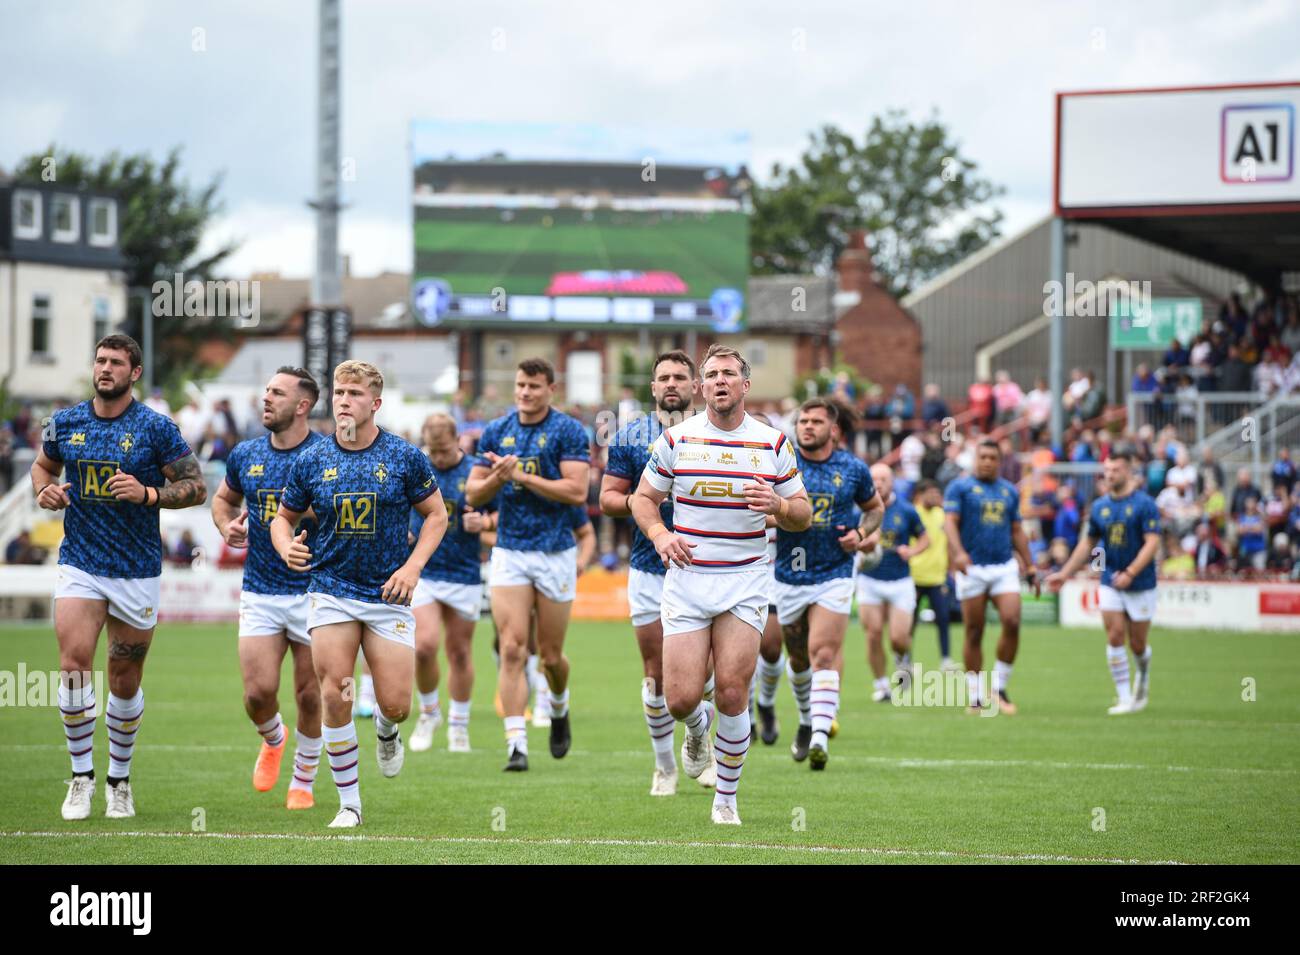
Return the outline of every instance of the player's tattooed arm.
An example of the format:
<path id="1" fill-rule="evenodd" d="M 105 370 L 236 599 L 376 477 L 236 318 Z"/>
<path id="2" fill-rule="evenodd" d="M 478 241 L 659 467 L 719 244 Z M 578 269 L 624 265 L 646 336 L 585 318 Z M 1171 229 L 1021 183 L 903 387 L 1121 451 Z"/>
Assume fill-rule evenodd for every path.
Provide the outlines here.
<path id="1" fill-rule="evenodd" d="M 202 504 L 206 499 L 206 486 L 203 479 L 201 467 L 195 455 L 192 453 L 164 467 L 163 472 L 169 483 L 158 491 L 157 506 L 165 508 L 178 509 Z"/>
<path id="2" fill-rule="evenodd" d="M 109 659 L 125 662 L 143 662 L 149 649 L 149 642 L 145 641 L 139 642 L 128 642 L 114 638 L 110 638 L 108 650 Z"/>
<path id="3" fill-rule="evenodd" d="M 862 519 L 859 526 L 859 530 L 864 540 L 879 528 L 882 522 L 885 508 L 878 492 L 876 493 L 863 509 Z"/>

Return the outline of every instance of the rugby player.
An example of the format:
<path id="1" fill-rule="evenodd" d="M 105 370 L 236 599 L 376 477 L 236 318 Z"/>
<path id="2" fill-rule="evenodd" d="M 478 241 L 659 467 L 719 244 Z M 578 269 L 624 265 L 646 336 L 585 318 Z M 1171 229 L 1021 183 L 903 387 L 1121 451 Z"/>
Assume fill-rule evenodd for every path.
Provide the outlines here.
<path id="1" fill-rule="evenodd" d="M 1020 578 L 1023 573 L 1037 592 L 1038 575 L 1032 564 L 1019 513 L 1019 495 L 1014 485 L 999 476 L 1001 452 L 996 441 L 987 438 L 977 445 L 973 476 L 956 477 L 945 489 L 944 504 L 951 567 L 955 570 L 957 598 L 961 601 L 965 636 L 964 657 L 968 687 L 968 712 L 978 713 L 985 701 L 1009 716 L 1017 711 L 1006 692 L 1018 648 L 1021 610 Z M 997 646 L 992 685 L 995 701 L 979 700 L 979 675 L 983 665 L 982 641 L 987 603 L 991 599 L 1001 620 L 1001 637 Z"/>
<path id="2" fill-rule="evenodd" d="M 589 443 L 581 422 L 551 407 L 556 381 L 552 366 L 543 359 L 527 359 L 518 365 L 515 382 L 515 411 L 488 424 L 479 440 L 479 455 L 467 481 L 466 502 L 478 508 L 500 493 L 499 528 L 491 559 L 492 612 L 499 634 L 501 653 L 499 680 L 508 752 L 506 771 L 525 771 L 528 767 L 525 710 L 529 691 L 524 676 L 531 619 L 536 612 L 539 655 L 549 688 L 551 756 L 562 759 L 571 746 L 568 680 L 570 663 L 563 653 L 564 640 L 576 588 L 576 546 L 566 508 L 586 504 L 589 479 Z"/>
<path id="3" fill-rule="evenodd" d="M 1148 702 L 1151 649 L 1148 637 L 1156 606 L 1156 579 L 1155 558 L 1160 546 L 1160 516 L 1155 504 L 1134 479 L 1130 449 L 1113 449 L 1102 466 L 1108 493 L 1092 502 L 1086 531 L 1062 568 L 1047 577 L 1047 584 L 1054 593 L 1089 560 L 1092 550 L 1099 542 L 1105 554 L 1098 601 L 1107 637 L 1107 660 L 1117 694 L 1117 703 L 1108 709 L 1108 715 L 1121 715 L 1143 710 Z M 1131 688 L 1126 638 L 1137 664 L 1137 679 Z"/>
<path id="4" fill-rule="evenodd" d="M 95 790 L 93 743 L 98 703 L 90 677 L 100 632 L 107 624 L 109 697 L 105 709 L 109 746 L 105 817 L 126 819 L 135 815 L 130 775 L 132 757 L 144 710 L 141 672 L 154 635 L 158 611 L 163 547 L 159 527 L 159 509 L 201 505 L 207 496 L 200 465 L 173 421 L 134 399 L 131 388 L 143 374 L 141 349 L 131 337 L 114 333 L 97 342 L 92 372 L 94 397 L 55 413 L 43 430 L 42 444 L 29 473 L 39 507 L 66 511 L 54 600 L 54 621 L 60 659 L 59 707 L 73 773 L 61 811 L 64 820 L 88 819 Z"/>
<path id="5" fill-rule="evenodd" d="M 707 410 L 665 430 L 655 442 L 631 506 L 635 519 L 667 568 L 662 603 L 664 693 L 671 715 L 687 724 L 682 759 L 684 772 L 695 779 L 713 763 L 718 777 L 711 816 L 715 824 L 740 825 L 735 796 L 750 740 L 749 689 L 770 599 L 766 547 L 766 515 L 774 515 L 780 529 L 798 532 L 810 526 L 811 509 L 790 444 L 782 433 L 747 416 L 743 403 L 750 386 L 750 367 L 738 351 L 719 343 L 710 346 L 701 367 L 701 389 Z M 714 720 L 714 706 L 703 699 L 711 650 L 714 664 L 717 735 L 713 753 L 707 737 Z M 674 500 L 674 528 L 671 532 L 661 520 L 659 509 L 671 489 Z"/>
<path id="6" fill-rule="evenodd" d="M 226 476 L 212 500 L 212 519 L 228 546 L 247 549 L 239 607 L 238 649 L 246 713 L 263 739 L 253 771 L 253 787 L 263 793 L 275 787 L 288 737 L 277 705 L 282 664 L 286 652 L 291 653 L 297 716 L 294 768 L 286 799 L 287 809 L 310 809 L 314 803 L 313 788 L 321 751 L 320 688 L 313 665 L 308 631 L 308 574 L 289 570 L 271 545 L 269 530 L 294 461 L 301 453 L 328 439 L 309 428 L 308 419 L 319 398 L 319 387 L 307 370 L 288 366 L 280 367 L 264 389 L 262 422 L 269 434 L 237 444 L 226 459 Z M 309 521 L 308 546 L 316 523 Z"/>
<path id="7" fill-rule="evenodd" d="M 382 403 L 383 377 L 375 365 L 348 359 L 334 369 L 332 402 L 336 433 L 299 456 L 294 463 L 270 532 L 275 549 L 292 571 L 310 570 L 308 630 L 323 703 L 323 740 L 341 805 L 331 828 L 355 828 L 363 823 L 358 777 L 358 744 L 349 695 L 359 651 L 363 648 L 374 678 L 376 754 L 381 773 L 391 778 L 400 771 L 405 756 L 398 728 L 410 711 L 415 663 L 415 621 L 410 605 L 421 571 L 437 548 L 447 526 L 447 512 L 428 457 L 406 441 L 378 427 L 374 418 Z M 307 531 L 293 532 L 298 519 L 310 508 L 319 522 L 314 549 L 306 546 Z M 412 506 L 425 520 L 413 549 L 407 537 Z"/>
<path id="8" fill-rule="evenodd" d="M 925 528 L 928 545 L 924 552 L 915 554 L 909 561 L 911 573 L 916 589 L 918 607 L 922 597 L 928 601 L 935 618 L 941 654 L 941 670 L 954 671 L 958 668 L 951 658 L 949 624 L 950 591 L 947 584 L 948 564 L 947 540 L 944 528 L 943 493 L 938 483 L 932 479 L 921 479 L 913 490 L 913 504 Z M 914 613 L 912 627 L 914 636 L 919 614 Z"/>
<path id="9" fill-rule="evenodd" d="M 800 724 L 791 751 L 796 762 L 808 759 L 813 770 L 824 770 L 828 757 L 828 738 L 839 705 L 840 675 L 836 666 L 847 628 L 853 593 L 853 555 L 863 548 L 881 521 L 885 509 L 867 465 L 840 445 L 844 435 L 843 410 L 831 398 L 815 397 L 802 403 L 796 425 L 797 465 L 811 504 L 811 524 L 805 532 L 777 531 L 776 589 L 777 615 L 789 656 L 790 680 L 800 711 Z M 861 519 L 854 521 L 855 507 L 861 509 Z"/>
<path id="10" fill-rule="evenodd" d="M 660 617 L 665 569 L 664 563 L 638 526 L 633 531 L 627 586 L 633 630 L 643 664 L 641 703 L 655 759 L 650 796 L 671 796 L 677 792 L 677 765 L 673 747 L 675 723 L 663 694 L 663 631 Z M 655 443 L 665 429 L 681 422 L 691 409 L 698 387 L 694 362 L 685 352 L 678 350 L 658 355 L 652 366 L 651 391 L 656 410 L 624 426 L 611 439 L 599 499 L 603 513 L 614 518 L 631 517 L 630 501 Z M 672 528 L 672 502 L 666 498 L 660 505 L 660 520 L 666 528 Z"/>

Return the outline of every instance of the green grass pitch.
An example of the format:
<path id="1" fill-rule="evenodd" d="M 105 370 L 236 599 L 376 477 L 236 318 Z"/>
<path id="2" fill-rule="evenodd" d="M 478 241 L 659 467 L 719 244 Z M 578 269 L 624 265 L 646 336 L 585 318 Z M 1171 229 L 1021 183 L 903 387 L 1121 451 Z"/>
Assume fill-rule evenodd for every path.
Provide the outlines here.
<path id="1" fill-rule="evenodd" d="M 815 774 L 788 756 L 796 712 L 784 678 L 777 703 L 783 732 L 777 746 L 751 748 L 738 795 L 743 827 L 715 827 L 709 820 L 710 795 L 684 776 L 675 799 L 648 796 L 652 759 L 639 703 L 640 664 L 628 624 L 583 622 L 570 628 L 574 749 L 560 762 L 548 756 L 545 730 L 530 729 L 531 771 L 505 775 L 502 725 L 494 714 L 490 624 L 478 628 L 471 754 L 448 754 L 442 728 L 430 753 L 410 753 L 399 778 L 383 779 L 374 763 L 372 731 L 361 723 L 361 779 L 366 825 L 348 837 L 326 829 L 338 802 L 323 762 L 313 811 L 290 813 L 282 809 L 290 760 L 276 789 L 263 795 L 250 786 L 259 739 L 242 712 L 233 626 L 162 625 L 146 668 L 147 709 L 132 773 L 138 816 L 123 823 L 102 818 L 107 749 L 102 719 L 97 729 L 95 816 L 82 823 L 65 823 L 58 814 L 69 766 L 53 708 L 0 707 L 0 860 L 7 863 L 608 862 L 624 863 L 991 862 L 1091 861 L 1297 863 L 1300 859 L 1300 640 L 1297 635 L 1156 631 L 1151 704 L 1145 713 L 1107 718 L 1112 692 L 1100 633 L 1041 626 L 1026 629 L 1012 684 L 1020 715 L 978 719 L 951 708 L 903 708 L 869 702 L 861 630 L 852 625 L 839 735 L 826 773 Z M 0 628 L 0 670 L 57 668 L 56 644 L 49 626 Z M 925 625 L 918 634 L 921 663 L 938 665 L 933 629 Z M 282 690 L 281 711 L 292 724 L 293 703 Z M 1245 679 L 1254 680 L 1255 702 L 1242 700 Z"/>
<path id="2" fill-rule="evenodd" d="M 718 287 L 746 288 L 748 218 L 743 213 L 677 214 L 669 218 L 634 213 L 614 214 L 601 209 L 591 223 L 580 220 L 571 210 L 555 210 L 550 227 L 543 225 L 540 213 L 523 209 L 512 223 L 500 222 L 499 211 L 451 210 L 418 210 L 415 228 L 415 278 L 439 277 L 448 281 L 455 293 L 489 294 L 494 287 L 503 287 L 511 294 L 543 294 L 555 273 L 590 270 L 665 270 L 677 273 L 688 286 L 688 298 L 706 298 Z"/>

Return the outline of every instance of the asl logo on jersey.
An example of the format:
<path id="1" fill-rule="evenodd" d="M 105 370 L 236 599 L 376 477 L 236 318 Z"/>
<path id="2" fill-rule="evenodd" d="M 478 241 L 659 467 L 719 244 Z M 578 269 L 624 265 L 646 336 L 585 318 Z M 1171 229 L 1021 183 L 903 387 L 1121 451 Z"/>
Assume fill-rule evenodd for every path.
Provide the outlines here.
<path id="1" fill-rule="evenodd" d="M 107 485 L 120 466 L 118 461 L 108 461 L 78 460 L 80 496 L 85 503 L 116 503 L 116 499 L 107 489 Z"/>
<path id="2" fill-rule="evenodd" d="M 135 444 L 132 433 L 126 432 L 119 442 L 119 445 L 124 452 L 129 453 L 131 449 Z"/>
<path id="3" fill-rule="evenodd" d="M 342 492 L 334 495 L 334 505 L 336 521 L 335 533 L 341 536 L 373 536 L 375 532 L 375 524 L 377 497 L 375 492 Z"/>
<path id="4" fill-rule="evenodd" d="M 246 472 L 246 476 L 251 477 L 259 477 L 264 476 L 264 464 L 251 464 Z"/>
<path id="5" fill-rule="evenodd" d="M 744 499 L 744 495 L 734 493 L 731 482 L 723 480 L 710 481 L 706 480 L 697 480 L 689 492 L 689 496 L 698 497 L 723 497 Z"/>

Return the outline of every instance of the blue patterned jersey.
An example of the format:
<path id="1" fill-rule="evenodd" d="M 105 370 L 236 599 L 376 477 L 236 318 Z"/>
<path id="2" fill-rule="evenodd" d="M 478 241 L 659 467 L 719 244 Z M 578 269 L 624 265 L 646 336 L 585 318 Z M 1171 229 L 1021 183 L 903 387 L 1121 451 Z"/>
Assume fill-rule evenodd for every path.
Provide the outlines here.
<path id="1" fill-rule="evenodd" d="M 944 493 L 944 512 L 959 515 L 961 542 L 973 565 L 992 565 L 1005 563 L 1013 558 L 1012 525 L 1019 522 L 1019 495 L 1014 485 L 1000 477 L 990 482 L 981 481 L 972 476 L 958 477 L 949 483 Z"/>
<path id="2" fill-rule="evenodd" d="M 864 573 L 871 578 L 882 581 L 900 580 L 910 576 L 910 564 L 899 556 L 896 549 L 907 545 L 914 539 L 925 533 L 925 527 L 913 505 L 895 496 L 892 502 L 887 505 L 880 526 L 880 545 L 885 553 L 878 566 Z"/>
<path id="3" fill-rule="evenodd" d="M 436 482 L 442 493 L 448 516 L 448 528 L 434 555 L 421 571 L 421 578 L 463 584 L 476 584 L 480 582 L 480 535 L 466 532 L 463 526 L 463 517 L 465 513 L 465 487 L 468 476 L 475 463 L 483 463 L 469 455 L 463 455 L 458 463 L 447 470 L 432 467 Z M 413 509 L 410 516 L 410 532 L 418 538 L 424 519 Z M 488 512 L 496 509 L 496 498 L 478 510 Z"/>
<path id="4" fill-rule="evenodd" d="M 307 438 L 293 448 L 279 449 L 271 445 L 271 434 L 237 444 L 227 458 L 226 484 L 234 491 L 244 497 L 248 515 L 248 550 L 243 573 L 243 589 L 252 593 L 267 594 L 303 594 L 307 590 L 309 574 L 290 571 L 270 541 L 269 527 L 277 512 L 283 490 L 288 482 L 292 465 L 299 455 L 327 439 L 319 433 L 309 432 Z M 299 528 L 308 530 L 307 546 L 314 549 L 317 529 L 314 521 L 304 520 Z"/>
<path id="5" fill-rule="evenodd" d="M 651 447 L 665 429 L 656 414 L 650 414 L 637 419 L 618 431 L 614 436 L 608 449 L 605 473 L 627 479 L 631 482 L 630 490 L 634 492 L 648 461 Z M 633 521 L 633 536 L 629 566 L 640 571 L 664 575 L 666 570 L 654 547 Z M 673 530 L 673 506 L 670 496 L 660 504 L 660 517 L 666 528 Z"/>
<path id="6" fill-rule="evenodd" d="M 116 500 L 105 487 L 118 469 L 133 476 L 146 487 L 161 488 L 166 483 L 162 468 L 193 453 L 172 420 L 135 400 L 116 418 L 102 418 L 95 413 L 90 399 L 71 407 L 57 411 L 44 429 L 42 446 L 45 456 L 65 467 L 59 483 L 69 483 L 70 505 L 65 509 L 64 532 L 58 562 L 98 576 L 135 579 L 156 577 L 161 574 L 162 552 L 158 507 Z"/>
<path id="7" fill-rule="evenodd" d="M 521 424 L 517 410 L 490 422 L 484 430 L 478 445 L 480 456 L 492 452 L 500 456 L 518 455 L 520 468 L 549 480 L 562 479 L 561 461 L 589 461 L 589 447 L 587 435 L 582 425 L 569 415 L 550 408 L 545 418 L 533 424 Z M 541 497 L 510 480 L 500 490 L 499 527 L 496 546 L 514 550 L 553 552 L 568 549 L 573 542 L 565 511 L 571 505 Z"/>
<path id="8" fill-rule="evenodd" d="M 778 582 L 796 585 L 818 584 L 832 579 L 852 576 L 853 555 L 840 547 L 837 539 L 861 522 L 859 508 L 870 502 L 876 492 L 869 470 L 865 463 L 846 450 L 836 449 L 826 461 L 811 461 L 796 450 L 796 461 L 812 506 L 812 523 L 807 531 L 795 533 L 777 529 L 775 574 Z"/>
<path id="9" fill-rule="evenodd" d="M 299 455 L 293 465 L 281 504 L 294 512 L 312 508 L 320 525 L 312 552 L 309 591 L 375 603 L 383 602 L 380 589 L 411 554 L 407 536 L 411 506 L 439 491 L 430 461 L 422 451 L 381 428 L 377 438 L 367 449 L 347 450 L 331 437 Z"/>
<path id="10" fill-rule="evenodd" d="M 1120 499 L 1107 494 L 1094 501 L 1089 511 L 1088 536 L 1101 543 L 1106 558 L 1100 583 L 1109 586 L 1113 575 L 1129 567 L 1143 546 L 1145 533 L 1160 533 L 1160 516 L 1154 501 L 1144 492 L 1136 491 Z M 1131 583 L 1128 590 L 1133 592 L 1149 590 L 1156 586 L 1156 562 L 1152 559 Z"/>
<path id="11" fill-rule="evenodd" d="M 572 533 L 576 536 L 576 532 L 586 525 L 590 524 L 590 518 L 587 512 L 585 505 L 573 505 L 570 513 L 568 517 L 568 525 Z"/>

